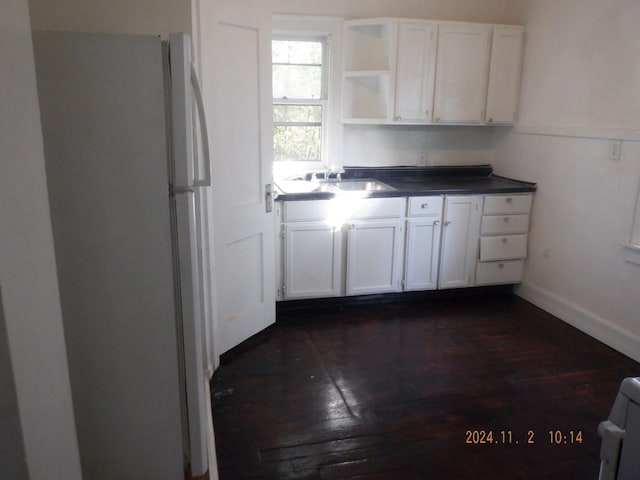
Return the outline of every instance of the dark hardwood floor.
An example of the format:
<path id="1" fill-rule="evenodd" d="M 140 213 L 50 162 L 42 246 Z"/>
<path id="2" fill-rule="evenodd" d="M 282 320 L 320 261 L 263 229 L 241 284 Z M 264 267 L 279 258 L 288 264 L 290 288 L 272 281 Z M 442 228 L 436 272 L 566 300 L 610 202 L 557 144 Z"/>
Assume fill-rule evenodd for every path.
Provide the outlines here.
<path id="1" fill-rule="evenodd" d="M 439 479 L 597 479 L 599 464 L 598 423 L 607 418 L 622 378 L 640 375 L 640 365 L 511 294 L 502 295 L 426 297 L 403 302 L 341 306 L 316 303 L 310 308 L 280 312 L 276 325 L 226 355 L 212 382 L 214 422 L 221 479 Z M 549 432 L 561 432 L 559 445 L 551 441 Z M 493 443 L 478 443 L 487 436 L 491 431 Z"/>

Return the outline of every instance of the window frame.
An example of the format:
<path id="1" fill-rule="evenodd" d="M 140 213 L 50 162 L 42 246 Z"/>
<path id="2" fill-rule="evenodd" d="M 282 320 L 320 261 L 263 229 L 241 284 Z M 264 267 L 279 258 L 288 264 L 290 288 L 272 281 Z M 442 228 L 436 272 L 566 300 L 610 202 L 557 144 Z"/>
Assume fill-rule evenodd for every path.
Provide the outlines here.
<path id="1" fill-rule="evenodd" d="M 340 119 L 341 83 L 341 67 L 342 17 L 287 15 L 277 14 L 272 16 L 272 39 L 316 39 L 322 37 L 326 38 L 325 48 L 323 54 L 323 74 L 326 80 L 324 84 L 326 105 L 323 109 L 322 143 L 321 161 L 273 161 L 274 177 L 283 178 L 304 172 L 325 170 L 334 167 L 342 167 L 341 156 L 342 124 Z"/>
<path id="2" fill-rule="evenodd" d="M 639 183 L 636 194 L 636 198 L 633 219 L 631 225 L 631 230 L 629 234 L 629 241 L 624 247 L 624 259 L 628 262 L 640 265 L 640 183 Z"/>
<path id="3" fill-rule="evenodd" d="M 319 167 L 326 163 L 326 152 L 328 144 L 327 124 L 329 104 L 328 97 L 329 87 L 330 37 L 327 35 L 278 34 L 274 33 L 272 36 L 272 41 L 297 41 L 318 42 L 322 44 L 321 85 L 320 99 L 296 98 L 273 98 L 273 106 L 284 105 L 320 106 L 322 111 L 320 123 L 316 122 L 277 122 L 273 119 L 273 126 L 320 126 L 320 159 L 316 161 L 293 160 L 291 161 L 276 161 L 274 158 L 274 163 L 290 162 L 299 165 L 305 164 L 306 166 Z"/>

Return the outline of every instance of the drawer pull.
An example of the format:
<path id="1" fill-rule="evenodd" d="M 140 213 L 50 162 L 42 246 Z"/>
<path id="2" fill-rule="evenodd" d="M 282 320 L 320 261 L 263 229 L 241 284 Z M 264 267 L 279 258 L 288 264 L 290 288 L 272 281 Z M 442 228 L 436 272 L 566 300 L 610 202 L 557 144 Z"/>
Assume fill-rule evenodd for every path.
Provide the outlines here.
<path id="1" fill-rule="evenodd" d="M 505 237 L 506 238 L 502 238 L 502 242 L 503 244 L 507 244 L 508 243 L 508 239 Z"/>
<path id="2" fill-rule="evenodd" d="M 350 230 L 351 229 L 355 229 L 356 227 L 356 225 L 352 223 L 352 224 L 349 225 Z"/>
<path id="3" fill-rule="evenodd" d="M 511 203 L 513 202 L 513 198 L 512 197 L 508 197 L 507 199 L 506 197 L 506 201 L 507 203 Z"/>
<path id="4" fill-rule="evenodd" d="M 509 223 L 510 221 L 510 217 L 504 217 L 504 221 L 505 223 Z"/>
<path id="5" fill-rule="evenodd" d="M 500 269 L 504 269 L 505 266 L 504 263 L 500 263 L 499 265 L 498 263 L 498 268 Z"/>
<path id="6" fill-rule="evenodd" d="M 422 204 L 421 207 L 423 209 L 427 209 L 429 206 L 429 204 L 425 203 L 426 204 Z"/>
<path id="7" fill-rule="evenodd" d="M 445 221 L 445 226 L 451 226 L 452 222 L 451 221 L 447 221 L 446 223 Z"/>

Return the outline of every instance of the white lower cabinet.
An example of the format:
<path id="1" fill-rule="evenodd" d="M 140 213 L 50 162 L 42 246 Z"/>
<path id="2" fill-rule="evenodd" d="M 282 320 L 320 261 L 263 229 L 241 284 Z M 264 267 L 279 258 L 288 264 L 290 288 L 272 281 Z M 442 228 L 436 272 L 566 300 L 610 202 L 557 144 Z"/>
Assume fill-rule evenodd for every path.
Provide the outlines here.
<path id="1" fill-rule="evenodd" d="M 284 225 L 284 295 L 286 299 L 340 296 L 342 230 L 322 222 L 288 224 Z"/>
<path id="2" fill-rule="evenodd" d="M 282 276 L 281 291 L 278 298 L 289 300 L 294 299 L 328 297 L 340 296 L 342 288 L 342 227 L 333 225 L 330 221 L 331 217 L 330 200 L 313 200 L 309 201 L 284 202 L 282 209 L 282 222 L 280 231 Z"/>
<path id="3" fill-rule="evenodd" d="M 527 252 L 529 221 L 533 195 L 528 194 L 502 195 L 485 195 L 480 234 L 480 247 L 479 258 L 476 268 L 476 286 L 518 283 L 522 280 L 524 270 L 524 264 Z"/>
<path id="4" fill-rule="evenodd" d="M 441 222 L 443 201 L 442 197 L 410 197 L 408 201 L 408 206 L 405 254 L 404 285 L 404 291 L 437 289 L 438 283 L 439 257 L 442 226 Z"/>
<path id="5" fill-rule="evenodd" d="M 384 198 L 362 199 L 351 203 L 345 209 L 349 211 L 349 220 L 347 220 L 346 295 L 359 295 L 379 293 L 397 292 L 401 290 L 401 281 L 403 250 L 403 219 L 406 207 L 406 198 Z"/>
<path id="6" fill-rule="evenodd" d="M 400 280 L 402 248 L 402 221 L 398 219 L 391 219 L 387 220 L 363 220 L 351 222 L 348 227 L 347 250 L 347 272 L 346 295 L 358 295 L 378 293 L 397 292 L 401 290 Z"/>
<path id="7" fill-rule="evenodd" d="M 527 249 L 529 220 L 532 201 L 532 194 L 508 195 L 466 195 L 356 199 L 352 198 L 284 202 L 279 208 L 281 223 L 278 253 L 281 259 L 281 290 L 277 298 L 286 300 L 295 299 L 361 295 L 407 291 L 457 288 L 517 283 L 522 280 Z"/>
<path id="8" fill-rule="evenodd" d="M 445 199 L 440 267 L 440 272 L 438 284 L 439 289 L 468 287 L 474 285 L 475 270 L 478 253 L 478 240 L 480 224 L 482 213 L 481 209 L 483 197 L 479 196 L 463 195 L 465 196 L 449 196 Z"/>
<path id="9" fill-rule="evenodd" d="M 489 285 L 497 285 L 502 284 L 517 283 L 522 280 L 524 269 L 524 260 L 511 260 L 507 261 L 485 262 L 478 262 L 476 270 L 476 286 Z"/>

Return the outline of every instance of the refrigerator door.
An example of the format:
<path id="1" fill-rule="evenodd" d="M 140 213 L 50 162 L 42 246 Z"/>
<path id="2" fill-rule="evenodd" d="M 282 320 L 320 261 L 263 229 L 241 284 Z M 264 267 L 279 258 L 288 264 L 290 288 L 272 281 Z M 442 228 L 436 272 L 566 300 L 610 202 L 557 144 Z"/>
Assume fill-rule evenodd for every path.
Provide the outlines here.
<path id="1" fill-rule="evenodd" d="M 75 34 L 58 32 L 34 33 L 34 45 L 49 194 L 73 400 L 84 480 L 101 480 L 135 478 L 170 480 L 183 477 L 183 440 L 181 436 L 179 378 L 171 230 L 167 189 L 167 143 L 161 42 L 158 36 Z"/>
<path id="2" fill-rule="evenodd" d="M 200 198 L 205 192 L 204 187 L 210 184 L 210 169 L 208 161 L 208 142 L 200 92 L 191 61 L 189 36 L 183 33 L 171 34 L 168 49 L 169 56 L 170 108 L 171 155 L 169 163 L 171 189 L 173 194 L 174 222 L 173 226 L 176 285 L 178 301 L 178 327 L 182 336 L 180 344 L 183 365 L 182 376 L 184 390 L 182 398 L 185 452 L 193 475 L 206 473 L 208 466 L 208 443 L 207 439 L 209 418 L 206 401 L 208 375 L 204 357 L 204 317 L 209 310 L 204 303 L 210 300 L 203 288 L 207 283 L 205 261 L 208 257 L 203 244 L 203 228 L 207 228 L 206 218 L 200 210 Z M 198 145 L 202 145 L 202 151 L 198 152 Z"/>
<path id="3" fill-rule="evenodd" d="M 208 459 L 206 395 L 206 381 L 203 357 L 201 302 L 202 289 L 198 265 L 201 263 L 200 250 L 198 243 L 198 224 L 196 215 L 195 194 L 191 191 L 184 191 L 174 196 L 173 201 L 174 236 L 176 270 L 180 280 L 176 282 L 178 298 L 179 332 L 183 348 L 182 357 L 184 364 L 182 370 L 185 393 L 183 415 L 188 429 L 188 454 L 192 475 L 200 475 L 206 472 L 208 467 Z"/>

